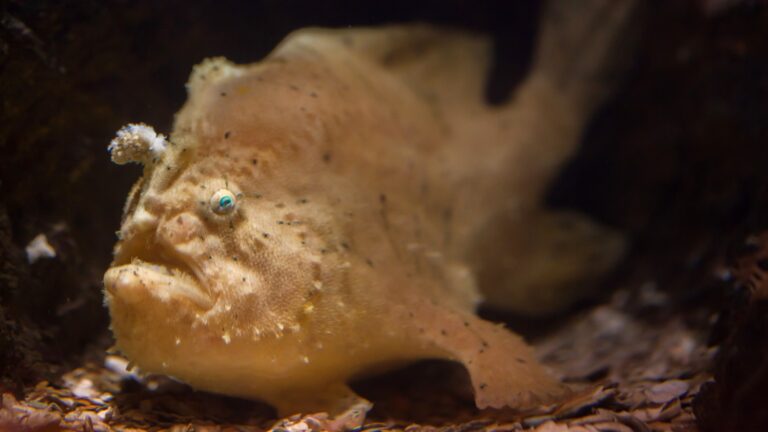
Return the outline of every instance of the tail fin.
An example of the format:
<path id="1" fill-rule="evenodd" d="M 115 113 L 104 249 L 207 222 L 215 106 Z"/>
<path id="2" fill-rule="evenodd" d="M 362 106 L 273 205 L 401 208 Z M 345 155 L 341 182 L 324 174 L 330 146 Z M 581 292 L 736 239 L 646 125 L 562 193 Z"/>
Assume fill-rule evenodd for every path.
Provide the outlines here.
<path id="1" fill-rule="evenodd" d="M 637 17 L 640 7 L 638 0 L 552 0 L 544 7 L 541 27 L 531 70 L 527 78 L 516 91 L 514 97 L 503 109 L 504 120 L 509 124 L 507 137 L 510 144 L 506 167 L 509 184 L 516 188 L 516 196 L 521 203 L 538 205 L 543 194 L 555 174 L 572 154 L 580 141 L 582 131 L 594 112 L 611 94 L 621 81 L 632 58 L 634 37 L 639 27 Z"/>
<path id="2" fill-rule="evenodd" d="M 638 33 L 638 22 L 635 18 L 642 3 L 636 0 L 550 0 L 544 8 L 539 39 L 531 74 L 547 77 L 558 90 L 575 99 L 577 105 L 590 111 L 605 100 L 620 82 L 630 64 L 632 48 Z"/>

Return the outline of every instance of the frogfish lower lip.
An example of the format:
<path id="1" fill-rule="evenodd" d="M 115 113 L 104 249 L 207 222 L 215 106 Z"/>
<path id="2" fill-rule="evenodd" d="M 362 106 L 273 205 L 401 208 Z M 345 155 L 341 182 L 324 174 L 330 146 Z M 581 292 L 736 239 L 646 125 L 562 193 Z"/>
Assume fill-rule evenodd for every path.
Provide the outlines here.
<path id="1" fill-rule="evenodd" d="M 190 275 L 180 270 L 136 259 L 129 264 L 112 267 L 107 270 L 104 276 L 104 283 L 105 289 L 110 296 L 131 303 L 138 303 L 145 299 L 166 302 L 173 300 L 186 299 L 202 309 L 206 310 L 211 308 L 214 302 L 208 294 L 201 288 L 199 283 Z"/>

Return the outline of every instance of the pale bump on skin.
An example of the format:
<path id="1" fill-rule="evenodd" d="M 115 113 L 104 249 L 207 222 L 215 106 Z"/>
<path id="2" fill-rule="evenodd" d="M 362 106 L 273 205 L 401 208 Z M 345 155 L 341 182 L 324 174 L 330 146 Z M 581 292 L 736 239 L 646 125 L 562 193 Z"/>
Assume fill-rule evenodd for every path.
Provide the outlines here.
<path id="1" fill-rule="evenodd" d="M 613 266 L 623 249 L 622 237 L 577 215 L 550 213 L 541 207 L 541 196 L 564 160 L 572 153 L 586 120 L 608 91 L 589 74 L 565 82 L 558 77 L 579 72 L 604 72 L 615 65 L 606 54 L 587 64 L 536 59 L 534 69 L 513 100 L 503 107 L 488 107 L 481 97 L 491 49 L 486 38 L 427 26 L 414 25 L 352 30 L 303 29 L 289 36 L 262 62 L 241 66 L 216 57 L 196 66 L 188 83 L 189 99 L 177 116 L 172 133 L 162 153 L 140 154 L 142 134 L 121 141 L 131 152 L 118 152 L 123 163 L 129 158 L 144 165 L 144 173 L 128 197 L 113 263 L 103 281 L 117 347 L 143 371 L 165 373 L 202 390 L 264 400 L 284 414 L 299 412 L 363 413 L 371 406 L 346 387 L 348 380 L 426 358 L 453 360 L 465 366 L 473 384 L 477 406 L 524 408 L 562 396 L 567 390 L 540 365 L 524 341 L 510 331 L 478 318 L 473 311 L 483 296 L 500 306 L 532 313 L 555 310 L 584 293 L 565 289 L 568 281 L 589 282 Z M 632 1 L 593 1 L 584 13 L 595 19 L 606 8 L 615 25 L 589 34 L 598 41 L 583 40 L 547 27 L 538 52 L 556 55 L 579 39 L 578 49 L 601 50 L 621 36 L 621 24 L 631 15 Z"/>

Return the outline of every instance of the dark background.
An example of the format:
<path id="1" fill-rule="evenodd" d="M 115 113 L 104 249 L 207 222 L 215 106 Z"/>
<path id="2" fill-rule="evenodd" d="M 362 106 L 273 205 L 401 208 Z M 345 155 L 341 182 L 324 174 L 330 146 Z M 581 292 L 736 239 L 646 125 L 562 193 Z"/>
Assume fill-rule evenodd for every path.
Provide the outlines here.
<path id="1" fill-rule="evenodd" d="M 184 84 L 193 65 L 210 56 L 225 56 L 236 62 L 254 62 L 263 56 L 292 29 L 308 26 L 354 26 L 407 21 L 428 21 L 489 33 L 495 40 L 498 59 L 488 86 L 489 102 L 504 100 L 527 70 L 539 8 L 537 1 L 398 0 L 385 2 L 269 0 L 259 1 L 19 1 L 0 1 L 0 378 L 0 386 L 18 389 L 79 360 L 88 344 L 109 345 L 108 320 L 101 298 L 101 277 L 110 260 L 123 201 L 139 170 L 110 164 L 106 146 L 118 128 L 128 122 L 144 121 L 167 133 L 185 97 Z M 748 235 L 768 227 L 768 9 L 754 1 L 739 1 L 720 9 L 713 6 L 729 1 L 648 1 L 637 58 L 623 87 L 591 124 L 580 150 L 549 193 L 552 206 L 580 209 L 627 232 L 634 239 L 630 255 L 605 285 L 631 287 L 651 282 L 672 295 L 671 311 L 709 304 L 714 312 L 721 307 L 723 284 L 716 278 Z M 42 231 L 58 251 L 57 258 L 28 265 L 23 246 Z"/>

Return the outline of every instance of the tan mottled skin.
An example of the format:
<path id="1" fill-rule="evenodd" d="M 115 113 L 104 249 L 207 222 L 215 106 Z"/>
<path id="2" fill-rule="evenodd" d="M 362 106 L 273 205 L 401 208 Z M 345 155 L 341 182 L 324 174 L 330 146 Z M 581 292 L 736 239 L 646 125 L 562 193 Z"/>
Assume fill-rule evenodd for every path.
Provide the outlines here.
<path id="1" fill-rule="evenodd" d="M 484 297 L 497 306 L 536 313 L 560 308 L 576 295 L 560 290 L 567 282 L 586 283 L 613 265 L 622 250 L 621 238 L 575 214 L 549 213 L 541 207 L 542 194 L 564 160 L 571 154 L 592 111 L 609 92 L 600 75 L 613 65 L 612 49 L 632 6 L 629 2 L 592 1 L 590 19 L 607 10 L 601 31 L 589 32 L 567 21 L 545 21 L 533 71 L 508 105 L 486 106 L 482 96 L 490 49 L 486 38 L 421 25 L 347 30 L 302 30 L 292 34 L 262 62 L 240 66 L 218 58 L 197 65 L 188 84 L 189 99 L 177 116 L 169 148 L 156 161 L 145 161 L 145 171 L 128 200 L 113 265 L 105 275 L 105 289 L 118 348 L 143 370 L 171 375 L 200 389 L 265 400 L 284 412 L 325 410 L 338 413 L 360 401 L 345 385 L 352 378 L 427 357 L 460 361 L 469 371 L 479 407 L 524 407 L 561 394 L 565 389 L 538 364 L 530 348 L 516 335 L 473 314 L 481 296 L 475 286 L 479 276 Z M 208 199 L 220 188 L 237 194 L 236 210 L 227 216 L 214 213 Z M 572 50 L 587 50 L 583 57 L 561 58 Z M 571 37 L 588 32 L 588 40 Z"/>

